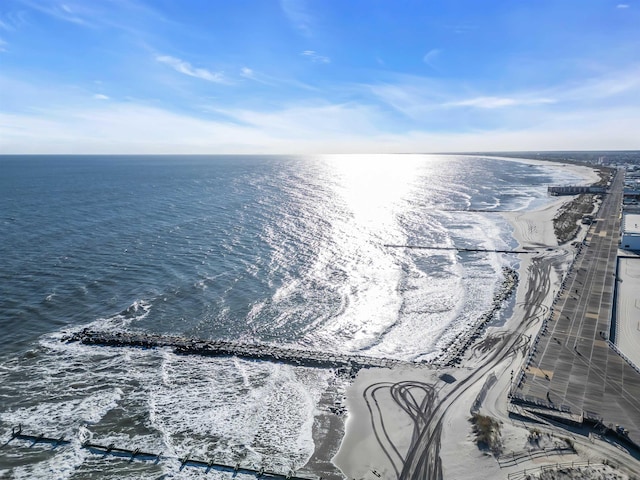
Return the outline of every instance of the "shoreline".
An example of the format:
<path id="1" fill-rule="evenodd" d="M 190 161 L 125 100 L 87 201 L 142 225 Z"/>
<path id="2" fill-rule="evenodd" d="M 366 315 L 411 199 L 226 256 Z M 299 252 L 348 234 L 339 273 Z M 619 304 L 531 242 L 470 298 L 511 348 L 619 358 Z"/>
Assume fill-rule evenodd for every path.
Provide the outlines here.
<path id="1" fill-rule="evenodd" d="M 455 385 L 459 371 L 477 367 L 483 355 L 477 352 L 466 355 L 458 368 L 435 367 L 431 369 L 417 368 L 370 369 L 361 371 L 346 391 L 348 414 L 344 427 L 344 435 L 332 463 L 338 467 L 345 477 L 352 478 L 364 477 L 372 472 L 386 478 L 396 478 L 405 458 L 403 453 L 410 449 L 409 440 L 416 435 L 418 425 L 409 420 L 403 407 L 389 393 L 392 386 L 406 384 L 417 390 L 423 383 L 445 391 L 451 386 L 441 379 L 449 376 Z M 442 458 L 443 466 L 459 465 L 451 472 L 454 478 L 492 478 L 501 474 L 489 465 L 487 471 L 478 470 L 476 463 L 487 456 L 480 451 L 471 437 L 472 427 L 465 414 L 480 394 L 481 386 L 490 379 L 487 372 L 474 388 L 469 388 L 459 398 L 465 409 L 450 413 L 441 413 L 449 428 L 433 432 L 443 436 L 436 454 Z M 575 197 L 569 196 L 558 198 L 537 209 L 502 213 L 513 229 L 512 235 L 518 244 L 518 249 L 560 249 L 554 230 L 553 219 L 564 205 Z M 507 393 L 511 385 L 509 372 L 518 368 L 525 355 L 500 362 L 497 378 L 491 368 L 496 383 L 484 402 L 492 402 L 506 411 Z M 531 271 L 534 260 L 531 255 L 520 255 L 517 270 L 520 280 L 515 293 L 516 305 L 522 303 L 534 277 Z M 547 272 L 551 284 L 544 302 L 551 305 L 554 290 L 559 288 L 562 279 L 573 259 L 573 252 L 565 252 L 556 267 Z M 479 343 L 495 334 L 514 336 L 523 320 L 523 312 L 515 307 L 502 326 L 487 328 Z M 574 175 L 582 177 L 586 183 L 592 183 L 600 179 L 594 168 L 566 164 Z M 372 405 L 363 400 L 374 381 L 381 388 L 375 402 L 377 412 L 373 416 Z M 540 321 L 533 323 L 526 329 L 531 338 L 540 327 Z M 525 163 L 549 163 L 540 161 L 513 159 Z M 551 256 L 555 252 L 544 252 L 541 256 Z M 491 350 L 491 345 L 485 345 L 486 350 Z M 469 460 L 460 463 L 461 457 Z M 586 230 L 580 229 L 578 237 Z M 384 429 L 373 427 L 376 423 Z"/>

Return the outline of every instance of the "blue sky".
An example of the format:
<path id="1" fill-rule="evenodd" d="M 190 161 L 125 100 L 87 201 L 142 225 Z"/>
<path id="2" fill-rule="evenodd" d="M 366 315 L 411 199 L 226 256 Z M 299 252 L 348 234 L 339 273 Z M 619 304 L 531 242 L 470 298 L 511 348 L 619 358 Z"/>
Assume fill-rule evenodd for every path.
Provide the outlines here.
<path id="1" fill-rule="evenodd" d="M 640 149 L 640 0 L 427 0 L 1 0 L 0 5 L 0 153 L 311 153 L 471 151 L 492 150 Z"/>

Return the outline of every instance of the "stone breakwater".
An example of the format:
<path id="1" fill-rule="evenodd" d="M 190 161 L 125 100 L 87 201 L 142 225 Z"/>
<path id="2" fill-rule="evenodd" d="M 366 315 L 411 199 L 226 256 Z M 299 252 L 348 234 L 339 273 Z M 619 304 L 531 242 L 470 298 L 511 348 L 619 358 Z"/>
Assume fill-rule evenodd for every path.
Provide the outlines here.
<path id="1" fill-rule="evenodd" d="M 500 287 L 495 294 L 490 309 L 480 316 L 474 327 L 469 331 L 453 340 L 443 351 L 443 355 L 436 362 L 444 365 L 451 366 L 458 364 L 467 350 L 478 338 L 489 323 L 496 318 L 497 314 L 502 307 L 505 301 L 509 299 L 516 289 L 518 282 L 518 274 L 516 270 L 508 267 L 503 267 L 503 271 L 504 279 Z"/>
<path id="2" fill-rule="evenodd" d="M 171 347 L 176 354 L 215 357 L 236 357 L 248 359 L 284 363 L 301 366 L 334 369 L 353 376 L 362 368 L 389 368 L 406 365 L 414 366 L 453 365 L 459 363 L 465 352 L 480 335 L 489 322 L 494 319 L 504 303 L 513 294 L 518 282 L 518 274 L 513 268 L 503 267 L 504 281 L 494 296 L 491 308 L 481 316 L 470 331 L 458 337 L 447 345 L 442 356 L 434 360 L 408 361 L 354 354 L 345 354 L 307 350 L 261 343 L 247 343 L 219 340 L 206 340 L 183 337 L 124 331 L 106 331 L 87 329 L 65 335 L 60 340 L 64 342 L 77 342 L 87 345 L 114 347 L 132 347 L 152 349 Z"/>
<path id="3" fill-rule="evenodd" d="M 409 362 L 400 360 L 359 355 L 349 355 L 291 348 L 261 343 L 244 343 L 220 340 L 204 340 L 172 336 L 133 332 L 116 332 L 85 329 L 84 330 L 63 336 L 61 340 L 65 342 L 77 342 L 87 345 L 114 347 L 160 348 L 169 347 L 177 354 L 206 356 L 211 357 L 228 357 L 233 356 L 249 359 L 284 363 L 309 367 L 337 369 L 353 375 L 363 368 L 389 368 L 401 365 L 429 365 L 425 362 Z"/>

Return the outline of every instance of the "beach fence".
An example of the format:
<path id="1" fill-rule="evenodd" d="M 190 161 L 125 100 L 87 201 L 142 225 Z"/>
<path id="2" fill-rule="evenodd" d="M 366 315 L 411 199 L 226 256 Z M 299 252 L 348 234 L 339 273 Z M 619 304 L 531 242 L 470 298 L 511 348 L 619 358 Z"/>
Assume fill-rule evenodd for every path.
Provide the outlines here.
<path id="1" fill-rule="evenodd" d="M 178 462 L 180 471 L 187 467 L 205 469 L 205 473 L 212 471 L 225 471 L 235 475 L 240 474 L 254 475 L 258 478 L 296 480 L 322 480 L 322 477 L 303 477 L 296 475 L 293 470 L 286 473 L 269 471 L 263 467 L 249 466 L 238 464 L 230 465 L 212 460 L 208 460 L 186 457 L 179 457 L 164 455 L 163 452 L 155 453 L 143 451 L 139 448 L 129 448 L 117 446 L 113 444 L 106 445 L 85 441 L 80 446 L 92 454 L 117 458 L 131 462 L 136 461 L 150 462 L 155 464 L 169 461 Z M 68 445 L 73 442 L 63 436 L 56 437 L 43 434 L 45 433 L 35 434 L 23 431 L 22 424 L 12 428 L 10 440 L 0 447 L 4 447 L 13 440 L 20 440 L 28 442 L 32 445 L 39 444 L 47 444 L 55 448 Z"/>
<path id="2" fill-rule="evenodd" d="M 609 464 L 601 462 L 584 461 L 582 462 L 559 463 L 526 469 L 516 472 L 509 473 L 507 477 L 510 480 L 524 480 L 531 477 L 528 476 L 548 471 L 549 472 L 559 471 L 576 470 L 580 471 L 583 467 L 592 468 L 603 467 Z"/>
<path id="3" fill-rule="evenodd" d="M 526 450 L 518 452 L 503 453 L 497 458 L 500 468 L 510 467 L 526 461 L 530 461 L 538 458 L 562 455 L 573 455 L 577 452 L 574 449 L 567 445 L 566 447 L 552 447 L 530 450 Z"/>

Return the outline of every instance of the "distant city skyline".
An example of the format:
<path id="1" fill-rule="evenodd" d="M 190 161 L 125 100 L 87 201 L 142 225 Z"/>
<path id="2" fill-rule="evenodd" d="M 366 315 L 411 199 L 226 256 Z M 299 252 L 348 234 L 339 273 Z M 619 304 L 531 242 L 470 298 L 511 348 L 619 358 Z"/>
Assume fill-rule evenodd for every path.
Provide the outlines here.
<path id="1" fill-rule="evenodd" d="M 215 0 L 94 0 L 3 0 L 0 4 L 0 153 L 370 153 L 471 151 L 640 149 L 640 1 L 566 0 L 476 2 L 472 0 L 407 1 Z"/>

